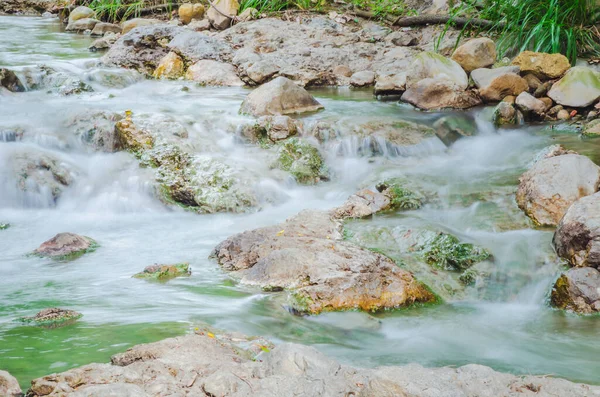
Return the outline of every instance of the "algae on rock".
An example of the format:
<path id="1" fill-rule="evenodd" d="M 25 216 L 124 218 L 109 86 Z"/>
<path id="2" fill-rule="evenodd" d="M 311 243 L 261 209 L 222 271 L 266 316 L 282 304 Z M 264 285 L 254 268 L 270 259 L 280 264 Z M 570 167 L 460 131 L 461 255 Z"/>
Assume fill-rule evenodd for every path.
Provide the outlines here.
<path id="1" fill-rule="evenodd" d="M 278 160 L 273 164 L 273 168 L 279 168 L 290 173 L 295 178 L 298 183 L 310 185 L 328 179 L 328 171 L 319 151 L 317 148 L 306 141 L 296 138 L 291 138 L 280 145 L 278 152 Z"/>
<path id="2" fill-rule="evenodd" d="M 191 275 L 191 269 L 188 263 L 177 263 L 179 264 L 167 265 L 161 265 L 157 264 L 145 267 L 143 271 L 132 276 L 134 278 L 159 281 L 167 281 L 173 278 L 187 276 Z"/>

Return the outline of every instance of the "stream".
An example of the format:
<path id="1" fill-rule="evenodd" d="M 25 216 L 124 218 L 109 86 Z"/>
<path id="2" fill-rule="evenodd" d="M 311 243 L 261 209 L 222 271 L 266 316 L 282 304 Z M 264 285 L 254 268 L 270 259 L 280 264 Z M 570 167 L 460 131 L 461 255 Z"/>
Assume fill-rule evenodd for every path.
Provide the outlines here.
<path id="1" fill-rule="evenodd" d="M 400 365 L 415 362 L 429 367 L 476 363 L 514 374 L 549 374 L 579 382 L 600 384 L 600 316 L 579 316 L 552 309 L 548 303 L 550 289 L 563 267 L 552 250 L 552 230 L 535 230 L 513 200 L 519 178 L 541 148 L 558 143 L 600 162 L 600 143 L 581 140 L 576 134 L 543 126 L 496 131 L 489 121 L 489 108 L 473 112 L 480 134 L 459 141 L 448 150 L 438 139 L 426 141 L 400 156 L 362 156 L 360 146 L 351 142 L 322 148 L 333 178 L 315 186 L 300 186 L 269 167 L 267 153 L 259 147 L 241 144 L 234 139 L 235 126 L 251 119 L 237 114 L 248 89 L 199 87 L 188 81 L 148 81 L 134 72 L 98 66 L 99 53 L 89 53 L 90 36 L 64 33 L 57 19 L 0 16 L 0 66 L 20 71 L 43 64 L 88 83 L 94 91 L 64 97 L 53 87 L 0 97 L 0 222 L 10 222 L 11 228 L 0 232 L 0 369 L 10 371 L 26 389 L 31 379 L 92 362 L 108 362 L 111 355 L 138 344 L 183 334 L 202 324 L 282 341 L 308 344 L 346 363 L 358 366 Z M 293 316 L 283 307 L 284 293 L 266 293 L 236 284 L 207 256 L 218 243 L 237 232 L 278 223 L 306 208 L 331 209 L 358 190 L 381 179 L 402 176 L 436 198 L 419 210 L 387 214 L 349 224 L 349 229 L 358 233 L 366 228 L 406 225 L 446 231 L 488 249 L 495 258 L 485 283 L 441 304 L 373 314 L 355 312 L 331 313 L 310 317 Z M 99 110 L 167 115 L 186 124 L 194 149 L 240 168 L 261 191 L 261 210 L 253 213 L 200 215 L 165 207 L 152 194 L 149 175 L 129 153 L 95 153 L 63 124 L 71 115 Z M 370 92 L 343 88 L 311 90 L 326 110 L 302 118 L 306 124 L 334 118 L 349 126 L 367 120 L 408 120 L 430 125 L 441 115 L 418 112 L 396 102 L 376 102 Z M 50 191 L 22 192 L 12 173 L 11 157 L 20 154 L 50 154 L 76 170 L 74 180 L 55 205 Z M 72 262 L 63 263 L 26 255 L 58 232 L 71 232 L 93 237 L 101 248 Z M 26 326 L 16 320 L 48 307 L 63 307 L 84 313 L 78 323 L 55 329 Z M 130 278 L 149 264 L 186 262 L 192 266 L 192 276 L 160 284 Z M 23 131 L 23 138 L 15 139 L 15 131 Z"/>

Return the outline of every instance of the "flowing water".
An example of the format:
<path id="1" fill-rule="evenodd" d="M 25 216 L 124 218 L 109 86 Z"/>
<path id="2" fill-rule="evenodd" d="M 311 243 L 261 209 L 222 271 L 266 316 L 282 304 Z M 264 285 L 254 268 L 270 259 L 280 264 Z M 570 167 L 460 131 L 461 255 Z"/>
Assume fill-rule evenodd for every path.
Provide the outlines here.
<path id="1" fill-rule="evenodd" d="M 201 324 L 310 345 L 345 362 L 361 366 L 398 365 L 413 362 L 434 366 L 478 363 L 516 374 L 547 374 L 600 385 L 600 317 L 579 316 L 554 310 L 547 303 L 550 288 L 562 268 L 551 247 L 552 231 L 534 230 L 513 201 L 518 178 L 541 148 L 557 142 L 598 160 L 598 143 L 582 141 L 573 133 L 536 129 L 494 131 L 487 121 L 487 111 L 476 114 L 480 135 L 457 142 L 450 150 L 432 139 L 398 156 L 361 156 L 360 142 L 349 140 L 340 147 L 324 146 L 333 180 L 311 187 L 301 187 L 268 167 L 268 151 L 235 142 L 231 129 L 247 119 L 236 113 L 248 90 L 197 87 L 189 83 L 148 81 L 128 71 L 98 67 L 96 54 L 88 53 L 89 37 L 65 34 L 56 20 L 0 16 L 0 64 L 20 71 L 41 63 L 87 82 L 95 91 L 78 95 L 60 96 L 56 87 L 0 97 L 0 221 L 13 225 L 0 233 L 0 367 L 16 375 L 24 387 L 32 378 L 91 362 L 107 362 L 111 355 L 132 345 L 182 334 Z M 281 221 L 305 208 L 333 208 L 358 189 L 382 178 L 402 176 L 436 197 L 421 210 L 386 215 L 348 225 L 352 229 L 409 225 L 447 231 L 489 249 L 495 258 L 485 284 L 443 304 L 370 315 L 356 312 L 332 313 L 314 317 L 296 317 L 283 308 L 284 295 L 247 289 L 230 280 L 208 256 L 215 245 L 232 234 Z M 255 213 L 202 215 L 168 209 L 152 196 L 149 174 L 127 153 L 108 154 L 91 151 L 63 123 L 74 114 L 99 110 L 167 115 L 185 122 L 194 150 L 218 158 L 242 170 L 262 193 L 261 210 Z M 344 89 L 314 91 L 327 110 L 304 118 L 305 123 L 332 118 L 347 126 L 369 119 L 409 119 L 431 124 L 438 115 L 416 112 L 394 102 L 375 102 L 368 93 Z M 21 154 L 55 156 L 72 171 L 73 182 L 55 205 L 50 190 L 22 193 L 12 172 L 11 158 Z M 61 263 L 26 255 L 42 242 L 64 230 L 90 236 L 102 244 L 98 250 L 73 262 Z M 73 309 L 85 314 L 77 323 L 56 330 L 27 326 L 15 320 L 53 305 Z M 130 278 L 149 264 L 190 261 L 193 276 L 160 285 Z"/>

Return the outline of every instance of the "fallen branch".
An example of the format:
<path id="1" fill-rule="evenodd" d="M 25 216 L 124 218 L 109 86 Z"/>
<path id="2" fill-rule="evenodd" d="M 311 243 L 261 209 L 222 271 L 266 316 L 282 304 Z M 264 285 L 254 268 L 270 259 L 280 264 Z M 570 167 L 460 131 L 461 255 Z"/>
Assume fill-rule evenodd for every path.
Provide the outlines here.
<path id="1" fill-rule="evenodd" d="M 390 15 L 386 15 L 384 18 L 393 26 L 406 27 L 429 25 L 435 25 L 451 23 L 456 26 L 461 27 L 469 26 L 473 27 L 490 28 L 496 24 L 492 21 L 476 18 L 455 17 L 448 15 L 425 15 L 409 17 L 394 17 Z M 353 12 L 357 16 L 370 19 L 379 18 L 375 13 L 354 9 Z"/>

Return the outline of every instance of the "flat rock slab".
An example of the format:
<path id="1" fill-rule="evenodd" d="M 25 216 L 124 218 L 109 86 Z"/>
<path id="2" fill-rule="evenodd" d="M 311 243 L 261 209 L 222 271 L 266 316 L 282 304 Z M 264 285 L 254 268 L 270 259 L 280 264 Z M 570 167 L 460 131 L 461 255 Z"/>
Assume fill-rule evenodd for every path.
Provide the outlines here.
<path id="1" fill-rule="evenodd" d="M 37 325 L 48 326 L 57 326 L 66 325 L 66 323 L 71 323 L 83 316 L 82 314 L 72 310 L 57 308 L 50 308 L 39 311 L 35 316 L 29 317 L 25 317 L 21 318 L 21 321 Z"/>
<path id="2" fill-rule="evenodd" d="M 82 236 L 72 233 L 60 233 L 51 239 L 41 244 L 33 253 L 36 255 L 44 257 L 49 257 L 55 259 L 74 259 L 94 249 L 97 245 L 94 240 L 88 237 Z"/>
<path id="3" fill-rule="evenodd" d="M 217 246 L 212 254 L 221 266 L 244 284 L 257 286 L 269 291 L 290 290 L 292 308 L 300 312 L 317 314 L 323 311 L 345 310 L 349 309 L 376 310 L 396 308 L 409 305 L 416 302 L 433 302 L 436 298 L 408 272 L 401 269 L 390 259 L 382 255 L 359 247 L 351 243 L 343 241 L 341 221 L 328 212 L 305 210 L 281 224 L 249 231 L 232 236 Z"/>

